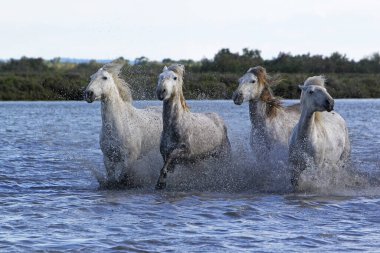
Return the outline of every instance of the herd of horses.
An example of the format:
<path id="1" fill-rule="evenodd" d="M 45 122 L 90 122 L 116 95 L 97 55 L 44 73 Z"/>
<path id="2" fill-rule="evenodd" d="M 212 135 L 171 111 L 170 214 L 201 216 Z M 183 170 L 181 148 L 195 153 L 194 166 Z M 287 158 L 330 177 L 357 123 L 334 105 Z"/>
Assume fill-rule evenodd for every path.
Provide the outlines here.
<path id="1" fill-rule="evenodd" d="M 225 122 L 217 113 L 191 113 L 183 94 L 185 66 L 176 64 L 164 68 L 158 79 L 156 91 L 157 98 L 163 101 L 163 109 L 155 108 L 137 109 L 132 104 L 131 88 L 119 75 L 124 64 L 118 60 L 105 65 L 94 74 L 84 93 L 85 100 L 90 103 L 96 100 L 101 100 L 102 129 L 100 135 L 100 145 L 103 155 L 107 181 L 111 185 L 134 186 L 131 171 L 137 159 L 154 150 L 160 151 L 164 162 L 155 189 L 165 189 L 168 173 L 173 172 L 176 165 L 192 163 L 212 157 L 228 161 L 231 157 L 231 147 Z M 239 80 L 239 84 L 232 98 L 236 106 L 248 101 L 251 127 L 250 145 L 254 156 L 260 161 L 274 160 L 273 152 L 284 154 L 276 159 L 290 167 L 292 174 L 291 183 L 295 190 L 299 190 L 300 177 L 305 169 L 314 167 L 343 166 L 350 158 L 350 144 L 346 122 L 339 114 L 333 111 L 334 101 L 325 88 L 325 80 L 323 76 L 315 76 L 307 78 L 303 85 L 299 85 L 301 92 L 300 103 L 285 107 L 279 98 L 275 98 L 271 88 L 272 82 L 264 67 L 258 66 L 249 69 Z"/>

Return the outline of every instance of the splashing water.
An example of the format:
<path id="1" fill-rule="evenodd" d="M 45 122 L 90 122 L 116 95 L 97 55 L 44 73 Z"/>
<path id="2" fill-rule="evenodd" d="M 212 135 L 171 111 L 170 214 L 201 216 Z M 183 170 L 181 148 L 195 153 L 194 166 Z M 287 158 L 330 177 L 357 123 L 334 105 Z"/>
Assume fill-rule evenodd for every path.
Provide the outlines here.
<path id="1" fill-rule="evenodd" d="M 286 193 L 292 192 L 292 187 L 290 183 L 291 172 L 286 163 L 279 161 L 279 157 L 284 160 L 283 154 L 279 153 L 269 161 L 257 161 L 253 155 L 248 144 L 250 128 L 250 123 L 248 119 L 248 108 L 236 106 L 226 101 L 189 101 L 194 112 L 216 111 L 222 115 L 228 126 L 228 132 L 232 148 L 232 159 L 228 162 L 212 158 L 189 165 L 177 165 L 174 173 L 168 173 L 168 191 L 185 191 L 242 192 L 248 191 L 259 192 Z M 309 167 L 301 175 L 300 189 L 304 192 L 319 194 L 348 195 L 364 190 L 369 187 L 375 187 L 379 185 L 376 175 L 365 173 L 358 168 L 358 163 L 353 163 L 342 166 L 335 166 L 327 165 L 322 168 Z M 131 174 L 139 187 L 150 189 L 154 186 L 159 174 L 160 169 L 163 163 L 160 155 L 156 152 L 153 152 L 137 161 Z M 101 166 L 92 169 L 101 186 L 106 184 L 105 176 Z M 351 130 L 351 134 L 357 134 L 355 130 Z"/>

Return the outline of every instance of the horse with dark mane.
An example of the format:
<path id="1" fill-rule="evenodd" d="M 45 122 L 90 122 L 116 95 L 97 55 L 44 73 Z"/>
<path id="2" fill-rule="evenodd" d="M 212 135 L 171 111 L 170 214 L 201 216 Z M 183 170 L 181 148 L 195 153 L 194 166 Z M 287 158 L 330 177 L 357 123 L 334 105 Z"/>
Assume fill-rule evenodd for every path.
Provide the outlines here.
<path id="1" fill-rule="evenodd" d="M 233 100 L 236 105 L 240 105 L 244 102 L 249 102 L 249 112 L 251 123 L 251 134 L 250 143 L 253 151 L 258 161 L 265 161 L 286 162 L 288 158 L 288 140 L 292 130 L 300 117 L 300 108 L 299 104 L 288 106 L 284 106 L 279 98 L 275 97 L 272 92 L 270 79 L 264 67 L 258 66 L 248 70 L 239 80 L 239 85 L 233 95 Z"/>

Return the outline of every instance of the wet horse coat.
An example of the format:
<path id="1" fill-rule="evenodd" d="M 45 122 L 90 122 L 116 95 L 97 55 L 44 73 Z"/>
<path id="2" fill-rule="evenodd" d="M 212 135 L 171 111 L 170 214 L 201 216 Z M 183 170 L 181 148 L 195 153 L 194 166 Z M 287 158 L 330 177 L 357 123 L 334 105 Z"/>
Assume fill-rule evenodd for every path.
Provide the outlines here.
<path id="1" fill-rule="evenodd" d="M 156 187 L 158 189 L 162 189 L 166 187 L 166 183 L 167 173 L 174 170 L 174 165 L 180 163 L 195 162 L 198 160 L 213 156 L 227 156 L 230 151 L 230 144 L 227 135 L 227 129 L 222 118 L 215 113 L 191 113 L 184 98 L 182 90 L 184 69 L 184 65 L 173 65 L 168 68 L 165 67 L 163 73 L 160 75 L 157 88 L 157 97 L 163 101 L 163 128 L 160 149 L 164 162 Z"/>
<path id="2" fill-rule="evenodd" d="M 300 109 L 299 104 L 286 107 L 282 105 L 281 101 L 273 95 L 265 68 L 258 66 L 248 70 L 246 74 L 239 79 L 239 85 L 233 95 L 233 100 L 235 104 L 240 105 L 244 102 L 249 101 L 249 112 L 251 123 L 251 132 L 250 141 L 251 147 L 258 161 L 267 163 L 270 162 L 279 162 L 286 163 L 288 159 L 288 140 L 292 130 L 300 117 Z"/>
<path id="3" fill-rule="evenodd" d="M 85 91 L 85 98 L 87 102 L 92 102 L 95 100 L 101 100 L 101 106 L 102 126 L 100 134 L 100 146 L 103 153 L 103 158 L 107 174 L 107 185 L 124 185 L 131 187 L 136 186 L 132 171 L 133 164 L 138 158 L 153 150 L 159 151 L 159 145 L 162 128 L 162 123 L 161 110 L 152 108 L 144 109 L 138 109 L 133 106 L 131 92 L 127 83 L 119 77 L 123 62 L 112 62 L 99 69 L 95 74 L 91 76 L 91 81 Z"/>
<path id="4" fill-rule="evenodd" d="M 299 86 L 302 90 L 301 97 L 301 103 L 302 113 L 299 121 L 293 130 L 289 143 L 289 147 L 290 151 L 289 156 L 293 174 L 292 179 L 293 186 L 298 190 L 300 176 L 303 171 L 308 168 L 324 168 L 332 166 L 342 166 L 349 160 L 351 148 L 348 132 L 345 120 L 337 113 L 332 111 L 334 106 L 334 101 L 325 88 L 324 84 L 325 80 L 322 76 L 315 76 L 307 79 L 303 86 Z"/>

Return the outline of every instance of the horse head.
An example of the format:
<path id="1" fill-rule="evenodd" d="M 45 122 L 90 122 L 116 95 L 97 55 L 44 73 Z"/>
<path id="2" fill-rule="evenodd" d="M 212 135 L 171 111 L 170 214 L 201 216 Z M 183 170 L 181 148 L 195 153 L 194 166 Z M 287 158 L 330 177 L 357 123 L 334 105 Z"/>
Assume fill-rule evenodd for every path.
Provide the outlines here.
<path id="1" fill-rule="evenodd" d="M 177 96 L 179 98 L 181 106 L 185 111 L 189 111 L 189 108 L 186 102 L 184 97 L 182 88 L 183 84 L 183 78 L 185 71 L 184 65 L 180 64 L 174 64 L 168 67 L 165 66 L 162 73 L 160 74 L 156 91 L 157 99 L 167 101 Z"/>
<path id="2" fill-rule="evenodd" d="M 298 85 L 302 91 L 301 98 L 301 105 L 305 108 L 313 112 L 332 111 L 334 108 L 334 100 L 328 92 L 324 86 L 324 78 L 321 76 L 313 76 L 315 77 L 310 77 L 305 81 L 304 85 Z"/>
<path id="3" fill-rule="evenodd" d="M 102 68 L 100 68 L 96 73 L 91 76 L 91 78 L 90 82 L 84 92 L 84 99 L 89 103 L 93 102 L 93 101 L 101 99 L 103 97 L 107 97 L 111 90 L 111 89 L 114 85 L 114 83 L 112 75 Z"/>
<path id="4" fill-rule="evenodd" d="M 267 76 L 265 68 L 260 66 L 256 66 L 258 67 L 250 68 L 239 80 L 239 85 L 233 94 L 232 98 L 235 104 L 240 105 L 244 102 L 257 99 L 260 97 L 263 90 L 267 84 L 267 80 L 268 76 Z"/>
<path id="5" fill-rule="evenodd" d="M 125 63 L 118 60 L 107 64 L 100 68 L 96 73 L 91 76 L 90 82 L 84 92 L 84 99 L 90 103 L 96 100 L 109 98 L 112 95 L 117 93 L 124 101 L 132 101 L 131 93 L 127 83 L 119 77 L 119 74 L 124 64 Z"/>
<path id="6" fill-rule="evenodd" d="M 160 74 L 156 91 L 157 97 L 160 100 L 167 100 L 174 96 L 176 94 L 180 94 L 178 93 L 182 92 L 183 76 L 185 70 L 183 65 L 177 64 L 173 65 L 172 64 L 169 68 L 165 66 L 162 73 Z"/>

